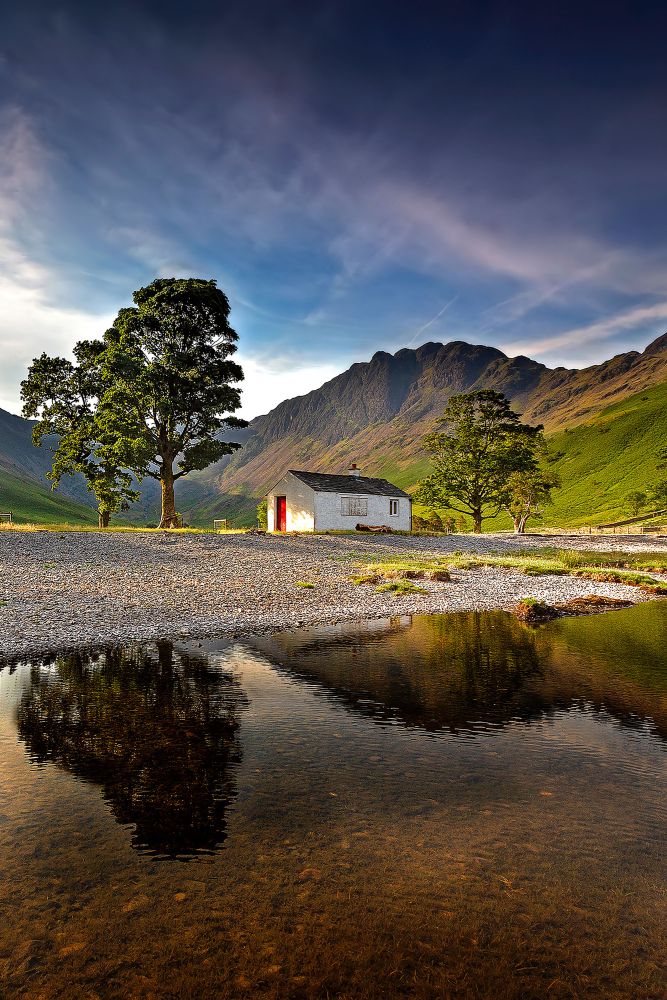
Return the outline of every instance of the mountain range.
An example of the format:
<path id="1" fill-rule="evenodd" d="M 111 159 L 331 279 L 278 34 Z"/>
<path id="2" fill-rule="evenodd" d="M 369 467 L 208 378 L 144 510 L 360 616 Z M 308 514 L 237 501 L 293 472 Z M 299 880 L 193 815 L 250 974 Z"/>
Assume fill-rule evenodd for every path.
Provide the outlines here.
<path id="1" fill-rule="evenodd" d="M 620 354 L 603 363 L 583 369 L 549 368 L 525 356 L 510 358 L 496 348 L 460 342 L 432 343 L 390 354 L 379 350 L 368 362 L 357 363 L 316 390 L 285 401 L 233 436 L 244 445 L 238 452 L 180 484 L 178 504 L 191 523 L 208 523 L 216 516 L 251 523 L 257 501 L 289 467 L 336 473 L 355 461 L 365 474 L 385 477 L 409 490 L 429 468 L 421 444 L 424 434 L 431 430 L 452 394 L 488 388 L 504 392 L 527 421 L 543 423 L 551 446 L 551 459 L 564 484 L 549 518 L 556 524 L 590 523 L 622 512 L 625 493 L 649 483 L 656 473 L 658 448 L 667 444 L 667 333 L 643 350 Z M 63 484 L 61 501 L 44 486 L 43 475 L 50 465 L 48 451 L 31 446 L 31 423 L 0 410 L 0 508 L 7 506 L 5 483 L 11 479 L 14 501 L 19 510 L 20 483 L 35 499 L 42 491 L 54 505 L 62 504 L 60 519 L 87 518 L 92 500 L 77 477 Z M 130 519 L 143 522 L 156 519 L 158 491 L 153 483 L 146 483 L 142 500 L 133 511 Z"/>

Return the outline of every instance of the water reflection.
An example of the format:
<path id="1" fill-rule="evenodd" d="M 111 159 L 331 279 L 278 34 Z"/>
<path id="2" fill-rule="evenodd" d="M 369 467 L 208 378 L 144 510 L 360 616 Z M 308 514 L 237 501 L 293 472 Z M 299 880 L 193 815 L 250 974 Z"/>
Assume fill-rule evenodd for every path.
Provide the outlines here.
<path id="1" fill-rule="evenodd" d="M 667 602 L 529 629 L 505 615 L 449 615 L 431 619 L 399 617 L 358 626 L 309 630 L 241 644 L 182 643 L 68 656 L 0 671 L 0 905 L 12 918 L 0 922 L 0 995 L 8 1000 L 30 997 L 267 997 L 431 1000 L 435 997 L 571 1000 L 574 996 L 663 1000 L 667 919 L 664 838 L 666 822 Z M 176 857 L 217 847 L 228 833 L 223 849 L 196 866 L 155 862 L 145 851 Z M 100 783 L 118 824 L 97 792 Z M 138 851 L 129 849 L 130 822 Z"/>
<path id="2" fill-rule="evenodd" d="M 107 648 L 101 653 L 76 652 L 32 666 L 29 685 L 18 707 L 18 733 L 36 764 L 53 763 L 80 778 L 100 784 L 117 822 L 133 825 L 132 843 L 137 849 L 168 857 L 182 857 L 219 848 L 225 838 L 227 805 L 235 794 L 235 766 L 240 763 L 239 712 L 247 702 L 235 676 L 212 668 L 206 657 L 176 653 L 169 642 L 150 648 Z"/>
<path id="3" fill-rule="evenodd" d="M 381 722 L 392 721 L 431 732 L 446 731 L 453 734 L 493 730 L 518 720 L 528 722 L 550 716 L 560 710 L 585 706 L 589 711 L 611 715 L 620 724 L 634 729 L 648 721 L 655 732 L 667 737 L 667 719 L 663 701 L 646 693 L 647 657 L 641 684 L 633 684 L 629 677 L 619 684 L 623 663 L 609 644 L 585 659 L 577 650 L 578 635 L 604 629 L 610 616 L 583 623 L 581 619 L 535 631 L 504 612 L 469 612 L 435 616 L 399 616 L 383 621 L 285 633 L 257 643 L 265 654 L 279 667 L 320 688 L 327 695 L 357 713 Z M 565 647 L 564 638 L 571 635 L 574 639 Z M 632 661 L 629 656 L 625 663 L 630 670 Z"/>

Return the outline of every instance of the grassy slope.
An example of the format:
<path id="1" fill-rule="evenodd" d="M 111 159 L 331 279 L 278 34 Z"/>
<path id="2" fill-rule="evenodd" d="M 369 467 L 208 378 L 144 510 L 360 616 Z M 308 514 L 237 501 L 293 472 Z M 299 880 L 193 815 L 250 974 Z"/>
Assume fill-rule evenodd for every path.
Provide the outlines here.
<path id="1" fill-rule="evenodd" d="M 561 475 L 563 487 L 554 494 L 555 502 L 544 522 L 552 525 L 573 526 L 601 523 L 629 516 L 623 501 L 628 492 L 645 487 L 662 474 L 657 471 L 657 450 L 667 445 L 667 383 L 662 383 L 602 410 L 593 420 L 549 437 L 551 453 L 565 453 L 552 467 Z"/>
<path id="2" fill-rule="evenodd" d="M 60 523 L 93 524 L 97 522 L 96 510 L 68 499 L 50 490 L 48 484 L 42 486 L 38 481 L 21 478 L 3 468 L 0 471 L 0 512 L 11 511 L 16 523 L 35 523 L 56 524 Z"/>
<path id="3" fill-rule="evenodd" d="M 563 456 L 548 465 L 561 476 L 563 487 L 554 492 L 554 504 L 546 510 L 543 525 L 565 528 L 598 524 L 630 516 L 623 502 L 629 492 L 643 488 L 667 473 L 657 470 L 657 453 L 660 448 L 667 446 L 667 383 L 662 383 L 603 409 L 590 421 L 547 437 L 551 454 Z M 402 465 L 388 453 L 381 461 L 377 474 L 407 489 L 428 472 L 427 458 Z M 485 523 L 485 530 L 504 530 L 512 528 L 509 517 L 502 515 Z M 425 513 L 415 506 L 415 514 Z M 540 522 L 532 522 L 530 527 L 535 528 Z"/>
<path id="4" fill-rule="evenodd" d="M 550 452 L 563 455 L 551 465 L 561 476 L 564 486 L 554 494 L 555 503 L 546 513 L 544 524 L 548 526 L 574 527 L 627 517 L 623 499 L 629 491 L 646 487 L 657 475 L 657 451 L 667 444 L 667 383 L 662 383 L 606 408 L 588 422 L 549 436 Z M 22 480 L 0 469 L 0 508 L 13 511 L 16 521 L 95 523 L 95 511 L 55 493 L 35 480 Z M 242 493 L 211 496 L 211 490 L 194 481 L 181 491 L 178 504 L 192 525 L 210 526 L 214 517 L 228 517 L 234 525 L 251 525 L 255 523 L 255 501 Z M 408 434 L 403 442 L 407 455 L 401 459 L 401 440 L 390 438 L 372 449 L 372 474 L 384 477 L 408 490 L 428 471 L 428 460 L 414 451 L 414 439 Z M 129 516 L 120 518 L 121 522 L 144 522 L 157 516 L 154 502 L 149 510 L 140 504 Z M 500 517 L 485 524 L 487 530 L 507 529 L 512 526 L 508 517 Z"/>
<path id="5" fill-rule="evenodd" d="M 186 513 L 187 523 L 200 527 L 212 527 L 214 519 L 227 518 L 232 526 L 239 527 L 255 527 L 257 519 L 256 512 L 257 501 L 241 494 L 224 494 L 215 499 L 198 505 Z"/>

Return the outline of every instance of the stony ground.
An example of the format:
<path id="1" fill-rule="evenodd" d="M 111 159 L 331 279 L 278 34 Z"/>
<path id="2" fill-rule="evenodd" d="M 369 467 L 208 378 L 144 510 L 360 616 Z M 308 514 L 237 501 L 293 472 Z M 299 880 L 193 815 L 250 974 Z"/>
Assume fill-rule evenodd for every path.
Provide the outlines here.
<path id="1" fill-rule="evenodd" d="M 128 640 L 189 636 L 215 637 L 272 631 L 299 626 L 397 614 L 512 607 L 521 597 L 532 596 L 549 603 L 592 594 L 636 600 L 646 597 L 635 588 L 566 577 L 526 577 L 519 572 L 492 568 L 454 572 L 450 583 L 423 582 L 429 594 L 378 594 L 369 586 L 356 586 L 348 580 L 354 566 L 388 553 L 505 552 L 545 546 L 631 551 L 667 550 L 667 540 L 648 539 L 526 536 L 454 536 L 435 538 L 391 536 L 269 536 L 144 533 L 129 534 L 0 530 L 0 657 L 59 648 Z M 313 589 L 299 588 L 298 582 L 314 583 Z"/>

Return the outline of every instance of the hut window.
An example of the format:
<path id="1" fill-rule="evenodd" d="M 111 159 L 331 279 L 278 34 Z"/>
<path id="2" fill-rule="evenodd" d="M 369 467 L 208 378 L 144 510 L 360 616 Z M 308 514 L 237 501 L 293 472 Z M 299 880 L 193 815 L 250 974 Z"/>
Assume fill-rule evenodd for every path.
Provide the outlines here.
<path id="1" fill-rule="evenodd" d="M 344 516 L 367 516 L 368 512 L 368 501 L 367 497 L 349 496 L 341 496 L 341 514 Z"/>

